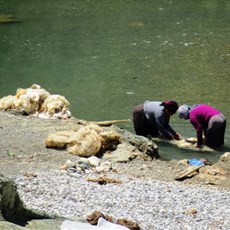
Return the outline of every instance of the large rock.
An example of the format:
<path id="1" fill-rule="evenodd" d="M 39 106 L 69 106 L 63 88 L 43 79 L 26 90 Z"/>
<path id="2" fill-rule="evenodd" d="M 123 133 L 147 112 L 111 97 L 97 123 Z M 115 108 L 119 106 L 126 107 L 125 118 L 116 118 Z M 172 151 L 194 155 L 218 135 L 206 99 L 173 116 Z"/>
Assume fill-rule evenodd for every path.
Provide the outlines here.
<path id="1" fill-rule="evenodd" d="M 119 144 L 116 149 L 116 150 L 110 153 L 110 152 L 105 153 L 103 157 L 104 160 L 111 160 L 115 162 L 128 162 L 138 157 L 142 157 L 142 153 L 134 146 L 133 146 L 126 142 Z"/>
<path id="2" fill-rule="evenodd" d="M 158 147 L 155 142 L 143 136 L 135 135 L 128 131 L 124 129 L 121 129 L 116 126 L 112 126 L 114 127 L 110 128 L 115 130 L 122 135 L 123 139 L 123 141 L 130 144 L 139 150 L 141 154 L 141 157 L 145 159 L 156 159 L 160 157 L 158 151 Z"/>
<path id="3" fill-rule="evenodd" d="M 11 229 L 9 230 L 24 229 L 26 229 L 21 227 L 27 225 L 29 221 L 34 220 L 38 220 L 53 219 L 54 217 L 48 215 L 48 214 L 37 212 L 39 211 L 27 209 L 24 205 L 18 194 L 16 186 L 11 180 L 7 178 L 2 175 L 0 175 L 0 211 L 1 209 L 0 216 L 0 229 Z M 48 223 L 47 221 L 44 223 Z M 51 228 L 47 228 L 45 229 L 49 229 Z"/>

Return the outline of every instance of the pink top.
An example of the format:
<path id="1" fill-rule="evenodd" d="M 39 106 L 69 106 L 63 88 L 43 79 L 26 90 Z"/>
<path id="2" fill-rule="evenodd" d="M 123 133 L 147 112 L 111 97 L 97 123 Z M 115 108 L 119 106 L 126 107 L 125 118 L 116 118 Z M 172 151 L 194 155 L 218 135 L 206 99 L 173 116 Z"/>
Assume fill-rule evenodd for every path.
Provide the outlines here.
<path id="1" fill-rule="evenodd" d="M 203 130 L 205 135 L 206 129 L 207 129 L 209 120 L 214 116 L 220 114 L 221 112 L 214 108 L 206 104 L 199 104 L 199 105 L 193 108 L 190 112 L 189 117 L 190 121 L 196 130 L 197 134 L 197 137 L 198 145 L 202 145 L 203 143 L 202 132 Z"/>

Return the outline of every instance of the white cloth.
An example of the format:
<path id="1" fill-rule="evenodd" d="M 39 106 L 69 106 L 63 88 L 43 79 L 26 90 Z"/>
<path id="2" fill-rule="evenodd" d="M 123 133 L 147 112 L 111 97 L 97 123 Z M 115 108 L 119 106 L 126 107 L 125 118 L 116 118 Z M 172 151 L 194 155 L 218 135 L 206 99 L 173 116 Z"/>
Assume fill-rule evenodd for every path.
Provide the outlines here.
<path id="1" fill-rule="evenodd" d="M 62 223 L 61 228 L 61 230 L 129 230 L 129 229 L 123 226 L 119 225 L 109 222 L 102 218 L 99 218 L 97 226 L 92 225 L 88 223 L 77 222 L 66 220 Z"/>

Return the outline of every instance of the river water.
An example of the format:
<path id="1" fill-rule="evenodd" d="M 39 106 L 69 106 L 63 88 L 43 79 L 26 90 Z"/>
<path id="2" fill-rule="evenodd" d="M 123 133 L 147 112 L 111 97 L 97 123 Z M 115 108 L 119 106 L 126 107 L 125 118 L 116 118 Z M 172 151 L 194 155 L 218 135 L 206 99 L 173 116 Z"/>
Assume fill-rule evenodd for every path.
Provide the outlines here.
<path id="1" fill-rule="evenodd" d="M 87 120 L 107 120 L 132 118 L 132 111 L 134 106 L 147 100 L 161 100 L 170 99 L 175 100 L 180 104 L 207 103 L 219 109 L 225 114 L 227 122 L 230 118 L 230 95 L 229 90 L 230 74 L 230 1 L 226 0 L 93 0 L 19 0 L 0 0 L 0 15 L 12 15 L 22 23 L 0 24 L 0 97 L 15 93 L 17 88 L 27 88 L 36 82 L 52 94 L 59 94 L 65 96 L 71 105 L 70 109 L 74 117 Z M 168 159 L 179 159 L 197 157 L 206 157 L 214 161 L 223 153 L 230 150 L 230 133 L 228 124 L 225 139 L 225 147 L 213 153 L 204 154 L 187 151 L 179 150 L 170 146 L 160 145 L 159 151 L 160 155 Z M 195 136 L 194 129 L 188 121 L 181 121 L 176 115 L 171 118 L 171 125 L 185 137 Z M 132 122 L 118 125 L 133 132 Z"/>

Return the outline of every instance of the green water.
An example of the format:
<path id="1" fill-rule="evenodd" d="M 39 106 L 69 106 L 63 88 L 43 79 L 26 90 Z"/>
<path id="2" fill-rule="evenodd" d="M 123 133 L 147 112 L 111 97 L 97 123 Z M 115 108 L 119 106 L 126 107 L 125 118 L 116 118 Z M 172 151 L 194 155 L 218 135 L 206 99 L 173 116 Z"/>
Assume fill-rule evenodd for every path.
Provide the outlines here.
<path id="1" fill-rule="evenodd" d="M 230 74 L 230 0 L 225 0 L 84 0 L 0 0 L 0 14 L 14 15 L 22 23 L 0 24 L 0 97 L 15 93 L 17 88 L 26 88 L 35 83 L 39 84 L 50 93 L 64 95 L 72 105 L 70 109 L 74 117 L 87 120 L 106 120 L 131 118 L 133 106 L 147 100 L 159 100 L 172 99 L 181 104 L 207 103 L 219 109 L 225 114 L 227 121 L 230 120 L 230 95 L 229 90 Z M 213 154 L 198 154 L 180 150 L 167 146 L 160 146 L 160 155 L 167 158 L 199 157 L 204 156 L 214 160 L 222 153 L 230 150 L 230 133 L 228 124 L 225 138 L 226 146 Z M 188 137 L 196 135 L 188 121 L 181 121 L 175 115 L 171 121 L 172 126 L 182 134 Z M 132 122 L 119 125 L 133 132 Z"/>

